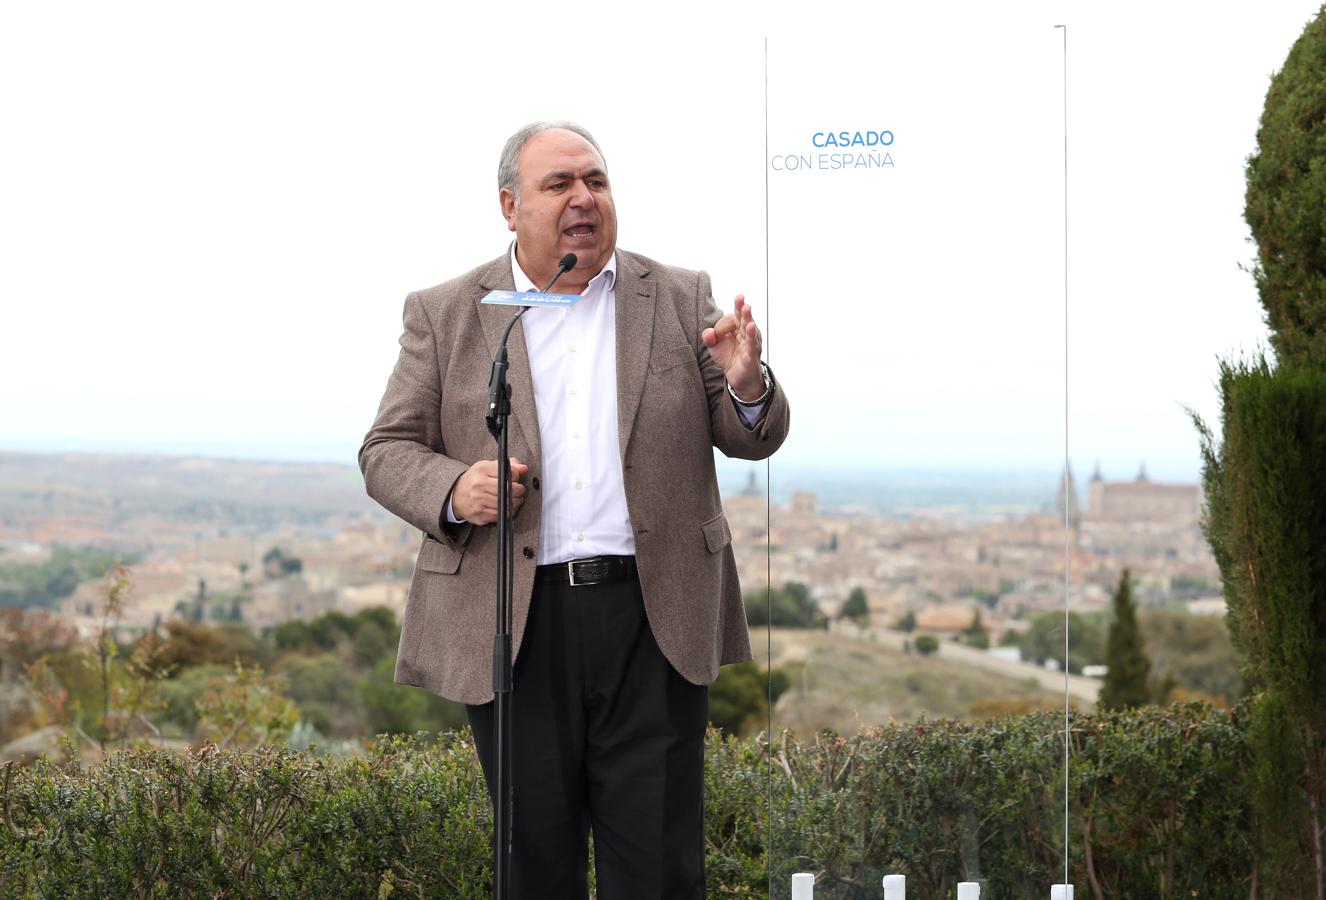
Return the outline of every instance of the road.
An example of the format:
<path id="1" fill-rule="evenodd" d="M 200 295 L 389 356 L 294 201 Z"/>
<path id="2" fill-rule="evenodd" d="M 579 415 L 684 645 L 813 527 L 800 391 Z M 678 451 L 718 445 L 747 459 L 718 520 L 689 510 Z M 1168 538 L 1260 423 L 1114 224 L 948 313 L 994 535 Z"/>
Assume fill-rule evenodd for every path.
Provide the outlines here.
<path id="1" fill-rule="evenodd" d="M 1005 660 L 980 650 L 950 641 L 940 641 L 938 653 L 948 659 L 973 667 L 1019 679 L 1032 678 L 1045 690 L 1062 694 L 1065 688 L 1065 673 L 1048 670 L 1032 663 Z M 902 651 L 905 642 L 914 639 L 914 634 L 876 627 L 863 629 L 834 622 L 832 629 L 835 633 L 845 636 L 871 637 L 881 645 Z M 1069 674 L 1067 678 L 1067 690 L 1070 697 L 1086 704 L 1095 704 L 1102 684 L 1098 679 Z"/>

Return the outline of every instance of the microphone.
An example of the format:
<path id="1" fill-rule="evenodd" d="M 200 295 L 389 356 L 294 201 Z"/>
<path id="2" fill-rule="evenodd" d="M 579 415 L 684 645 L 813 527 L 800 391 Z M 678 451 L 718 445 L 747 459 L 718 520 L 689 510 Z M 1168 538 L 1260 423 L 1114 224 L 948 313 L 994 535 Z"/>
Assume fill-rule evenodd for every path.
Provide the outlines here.
<path id="1" fill-rule="evenodd" d="M 568 253 L 560 259 L 558 268 L 553 277 L 541 293 L 546 293 L 550 291 L 553 285 L 560 277 L 564 273 L 575 267 L 578 259 L 575 253 Z"/>

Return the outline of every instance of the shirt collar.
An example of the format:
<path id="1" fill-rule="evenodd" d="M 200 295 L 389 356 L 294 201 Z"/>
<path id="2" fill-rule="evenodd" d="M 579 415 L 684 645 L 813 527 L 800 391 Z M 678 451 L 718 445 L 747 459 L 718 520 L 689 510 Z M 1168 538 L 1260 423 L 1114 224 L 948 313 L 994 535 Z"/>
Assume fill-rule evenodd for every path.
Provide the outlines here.
<path id="1" fill-rule="evenodd" d="M 587 285 L 584 294 L 588 295 L 601 283 L 605 290 L 611 289 L 615 283 L 616 269 L 616 255 L 614 251 L 603 268 Z M 535 291 L 539 290 L 530 280 L 518 263 L 516 255 L 516 242 L 512 241 L 509 252 L 510 261 L 513 277 L 513 283 L 517 291 Z M 557 289 L 554 283 L 554 291 Z"/>

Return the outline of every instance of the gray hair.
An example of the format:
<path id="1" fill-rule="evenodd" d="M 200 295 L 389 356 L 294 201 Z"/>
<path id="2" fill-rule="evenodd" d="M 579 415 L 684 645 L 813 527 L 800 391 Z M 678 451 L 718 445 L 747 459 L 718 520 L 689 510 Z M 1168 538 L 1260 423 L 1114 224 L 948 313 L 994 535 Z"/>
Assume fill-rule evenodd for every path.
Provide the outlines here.
<path id="1" fill-rule="evenodd" d="M 507 140 L 500 157 L 498 172 L 499 190 L 504 189 L 511 190 L 519 201 L 519 185 L 518 158 L 528 141 L 538 134 L 550 130 L 567 130 L 580 136 L 590 143 L 602 158 L 603 152 L 594 138 L 587 129 L 573 122 L 565 121 L 539 121 L 527 125 L 517 131 Z M 604 163 L 605 171 L 607 165 L 605 159 Z"/>

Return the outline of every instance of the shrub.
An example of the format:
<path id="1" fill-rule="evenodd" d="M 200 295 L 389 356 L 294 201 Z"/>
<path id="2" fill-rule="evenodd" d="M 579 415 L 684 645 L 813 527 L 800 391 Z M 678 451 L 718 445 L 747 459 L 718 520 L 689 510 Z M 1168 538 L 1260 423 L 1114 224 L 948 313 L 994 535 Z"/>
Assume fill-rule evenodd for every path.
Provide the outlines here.
<path id="1" fill-rule="evenodd" d="M 136 749 L 115 753 L 96 769 L 42 762 L 28 769 L 7 767 L 0 804 L 0 896 L 282 897 L 490 897 L 490 809 L 469 737 L 445 733 L 435 743 L 403 736 L 379 740 L 363 756 L 337 759 L 283 749 L 171 751 Z M 710 897 L 788 897 L 792 871 L 816 872 L 818 897 L 876 897 L 882 873 L 906 873 L 910 897 L 951 897 L 957 880 L 982 880 L 993 897 L 1038 897 L 1062 875 L 1062 718 L 1054 713 L 971 723 L 943 720 L 893 725 L 846 738 L 827 733 L 800 742 L 786 735 L 774 742 L 709 735 L 706 771 L 706 862 Z M 1241 898 L 1248 896 L 1253 859 L 1249 846 L 1248 757 L 1241 720 L 1197 704 L 1075 717 L 1070 777 L 1072 870 L 1084 896 Z"/>

